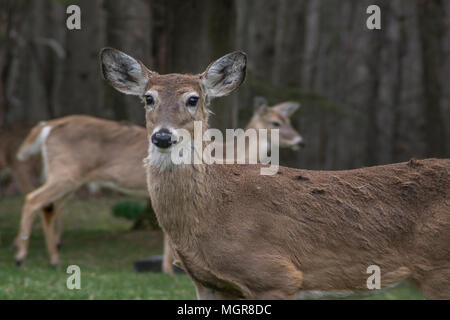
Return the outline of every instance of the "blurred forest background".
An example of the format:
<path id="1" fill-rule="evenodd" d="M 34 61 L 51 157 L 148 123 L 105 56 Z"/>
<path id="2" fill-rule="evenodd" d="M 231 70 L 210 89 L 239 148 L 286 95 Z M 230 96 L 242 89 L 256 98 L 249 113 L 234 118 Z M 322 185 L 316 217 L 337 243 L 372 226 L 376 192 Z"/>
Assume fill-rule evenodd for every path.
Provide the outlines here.
<path id="1" fill-rule="evenodd" d="M 105 46 L 115 47 L 141 60 L 150 68 L 161 73 L 177 72 L 188 73 L 201 73 L 211 61 L 231 51 L 243 49 L 249 56 L 248 75 L 244 86 L 230 97 L 213 101 L 212 126 L 222 129 L 244 127 L 252 113 L 253 96 L 262 95 L 272 103 L 297 99 L 303 106 L 292 119 L 294 125 L 306 140 L 307 147 L 297 152 L 282 150 L 281 164 L 312 169 L 342 169 L 407 160 L 411 157 L 450 157 L 450 66 L 449 62 L 450 44 L 449 21 L 450 1 L 440 0 L 242 0 L 209 1 L 205 0 L 103 0 L 64 1 L 60 0 L 0 0 L 0 125 L 15 122 L 33 122 L 71 114 L 86 114 L 117 120 L 127 119 L 140 125 L 144 124 L 144 112 L 140 100 L 113 91 L 101 78 L 98 59 L 99 49 Z M 81 6 L 81 30 L 67 30 L 66 25 L 66 8 L 70 3 Z M 381 7 L 382 30 L 366 29 L 366 8 L 374 3 Z"/>

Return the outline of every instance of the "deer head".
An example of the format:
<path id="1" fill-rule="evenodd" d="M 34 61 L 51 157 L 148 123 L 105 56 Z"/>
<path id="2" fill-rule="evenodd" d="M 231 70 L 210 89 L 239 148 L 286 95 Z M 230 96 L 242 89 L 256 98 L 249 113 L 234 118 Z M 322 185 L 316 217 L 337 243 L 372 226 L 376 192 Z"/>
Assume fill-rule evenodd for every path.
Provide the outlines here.
<path id="1" fill-rule="evenodd" d="M 279 147 L 284 148 L 291 148 L 295 150 L 299 147 L 305 147 L 305 142 L 303 138 L 291 125 L 290 118 L 300 107 L 300 103 L 289 101 L 278 104 L 272 107 L 269 106 L 267 100 L 262 97 L 255 97 L 254 102 L 254 107 L 255 111 L 248 126 L 253 128 L 279 129 Z"/>
<path id="2" fill-rule="evenodd" d="M 110 48 L 105 48 L 100 52 L 101 66 L 103 76 L 114 88 L 126 94 L 140 96 L 145 103 L 146 119 L 149 141 L 149 161 L 160 168 L 173 165 L 170 156 L 172 149 L 180 140 L 180 130 L 184 129 L 194 136 L 194 122 L 199 121 L 203 124 L 202 129 L 206 132 L 209 114 L 208 104 L 212 98 L 224 96 L 232 92 L 244 81 L 246 68 L 246 55 L 242 52 L 234 52 L 226 55 L 210 64 L 204 72 L 196 75 L 182 74 L 171 74 L 161 75 L 146 68 L 143 63 L 131 57 L 120 51 Z"/>

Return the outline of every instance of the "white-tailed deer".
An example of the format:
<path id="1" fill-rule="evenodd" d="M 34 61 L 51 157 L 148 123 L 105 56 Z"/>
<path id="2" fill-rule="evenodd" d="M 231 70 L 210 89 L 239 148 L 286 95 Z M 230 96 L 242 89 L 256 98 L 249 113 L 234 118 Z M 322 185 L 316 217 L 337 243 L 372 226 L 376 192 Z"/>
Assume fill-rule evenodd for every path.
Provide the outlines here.
<path id="1" fill-rule="evenodd" d="M 0 127 L 0 174 L 12 175 L 14 181 L 22 193 L 25 194 L 33 190 L 38 185 L 41 165 L 40 157 L 33 157 L 24 162 L 18 160 L 15 155 L 20 144 L 26 136 L 32 127 L 32 125 L 24 123 L 15 123 Z"/>
<path id="2" fill-rule="evenodd" d="M 270 107 L 266 99 L 259 97 L 254 97 L 254 114 L 245 128 L 246 129 L 279 129 L 279 147 L 296 149 L 305 146 L 305 142 L 301 135 L 293 128 L 290 122 L 290 118 L 300 106 L 299 102 L 287 101 Z M 258 136 L 260 140 L 257 144 L 268 147 L 269 141 L 261 141 L 262 138 Z M 264 149 L 263 153 L 267 153 L 269 151 Z"/>
<path id="3" fill-rule="evenodd" d="M 102 186 L 116 189 L 118 191 L 148 198 L 146 176 L 142 161 L 147 155 L 147 136 L 145 128 L 120 122 L 105 120 L 87 116 L 76 115 L 52 120 L 36 126 L 25 140 L 18 153 L 18 158 L 24 159 L 33 154 L 42 153 L 46 179 L 44 185 L 27 194 L 22 214 L 21 226 L 16 242 L 18 249 L 16 260 L 18 264 L 22 264 L 27 254 L 30 234 L 35 212 L 42 209 L 44 214 L 43 222 L 47 248 L 50 256 L 50 262 L 53 266 L 59 263 L 59 254 L 57 248 L 62 234 L 62 207 L 65 198 L 84 184 L 95 182 Z M 273 122 L 277 121 L 277 128 L 284 132 L 280 137 L 280 145 L 284 147 L 293 147 L 303 143 L 303 139 L 291 126 L 289 116 L 299 107 L 298 103 L 287 102 L 271 107 L 261 104 L 247 127 L 256 126 L 269 129 L 273 128 Z M 172 258 L 169 249 L 165 250 L 163 268 L 164 273 L 173 273 Z M 56 234 L 54 228 L 55 220 L 58 227 Z M 170 248 L 166 242 L 165 248 Z"/>
<path id="4" fill-rule="evenodd" d="M 102 74 L 109 83 L 121 92 L 142 97 L 146 100 L 146 119 L 149 142 L 146 168 L 150 198 L 160 224 L 170 239 L 171 245 L 179 262 L 193 280 L 200 298 L 291 299 L 301 290 L 346 291 L 367 290 L 367 267 L 377 264 L 381 271 L 381 286 L 385 287 L 407 278 L 416 279 L 427 298 L 450 298 L 450 160 L 431 159 L 346 171 L 312 171 L 280 167 L 276 175 L 260 175 L 262 165 L 174 164 L 169 153 L 179 142 L 177 138 L 180 128 L 194 133 L 194 121 L 201 121 L 206 131 L 209 114 L 207 107 L 209 99 L 229 94 L 245 80 L 246 55 L 240 52 L 231 53 L 213 62 L 202 74 L 194 75 L 173 74 L 161 75 L 148 69 L 139 61 L 117 50 L 106 48 L 101 51 Z"/>
<path id="5" fill-rule="evenodd" d="M 20 148 L 17 155 L 19 159 L 25 160 L 31 155 L 41 152 L 46 179 L 43 185 L 26 195 L 17 242 L 18 250 L 15 261 L 20 265 L 26 258 L 33 219 L 36 212 L 53 203 L 49 209 L 44 211 L 43 223 L 46 243 L 51 265 L 57 265 L 59 261 L 59 256 L 57 248 L 58 238 L 54 231 L 55 217 L 58 216 L 65 199 L 73 192 L 81 186 L 90 182 L 97 182 L 126 193 L 135 194 L 148 197 L 145 192 L 146 184 L 142 167 L 142 161 L 146 153 L 146 136 L 145 129 L 134 125 L 124 125 L 118 122 L 99 119 L 82 115 L 70 116 L 45 122 L 32 129 Z"/>

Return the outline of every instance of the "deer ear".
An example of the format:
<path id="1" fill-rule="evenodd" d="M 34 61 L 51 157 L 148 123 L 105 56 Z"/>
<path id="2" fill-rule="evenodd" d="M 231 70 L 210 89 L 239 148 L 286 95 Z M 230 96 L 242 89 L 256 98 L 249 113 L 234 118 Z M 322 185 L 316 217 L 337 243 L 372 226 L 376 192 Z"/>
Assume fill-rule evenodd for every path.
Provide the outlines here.
<path id="1" fill-rule="evenodd" d="M 258 96 L 254 98 L 253 103 L 254 112 L 263 112 L 268 106 L 268 102 L 264 97 Z"/>
<path id="2" fill-rule="evenodd" d="M 146 89 L 147 83 L 152 73 L 141 62 L 126 54 L 118 50 L 111 48 L 103 48 L 100 53 L 101 69 L 103 77 L 117 90 L 126 94 L 135 95 L 143 95 Z"/>
<path id="3" fill-rule="evenodd" d="M 295 112 L 297 110 L 298 110 L 301 105 L 300 103 L 296 102 L 292 102 L 288 101 L 290 102 L 284 102 L 280 104 L 273 106 L 273 108 L 282 114 L 287 117 L 291 117 Z"/>
<path id="4" fill-rule="evenodd" d="M 218 97 L 226 95 L 233 91 L 245 80 L 247 57 L 245 53 L 237 51 L 222 57 L 210 64 L 206 70 L 201 76 L 201 80 L 206 90 L 206 94 L 211 97 Z"/>

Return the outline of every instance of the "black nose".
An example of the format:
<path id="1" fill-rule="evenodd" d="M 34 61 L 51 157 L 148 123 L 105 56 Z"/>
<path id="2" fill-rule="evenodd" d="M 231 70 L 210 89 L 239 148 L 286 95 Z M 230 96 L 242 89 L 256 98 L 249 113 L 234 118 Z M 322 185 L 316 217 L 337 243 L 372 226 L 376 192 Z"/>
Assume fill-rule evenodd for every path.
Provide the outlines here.
<path id="1" fill-rule="evenodd" d="M 300 147 L 305 148 L 306 147 L 306 143 L 302 140 L 299 144 Z"/>
<path id="2" fill-rule="evenodd" d="M 160 148 L 166 149 L 170 147 L 173 143 L 171 139 L 172 137 L 170 131 L 167 129 L 163 128 L 157 132 L 152 135 L 151 140 L 153 144 Z"/>

